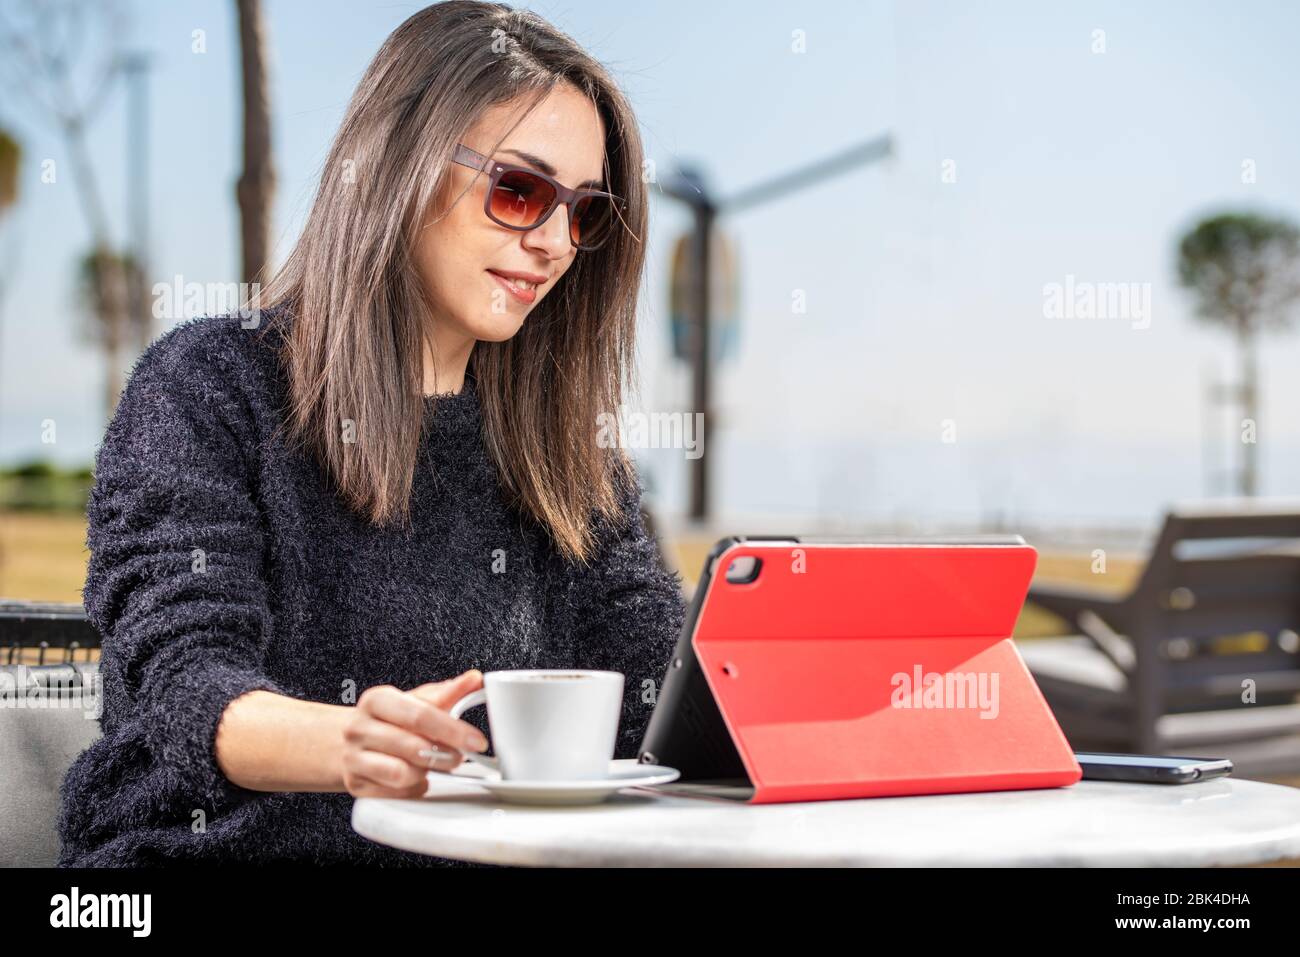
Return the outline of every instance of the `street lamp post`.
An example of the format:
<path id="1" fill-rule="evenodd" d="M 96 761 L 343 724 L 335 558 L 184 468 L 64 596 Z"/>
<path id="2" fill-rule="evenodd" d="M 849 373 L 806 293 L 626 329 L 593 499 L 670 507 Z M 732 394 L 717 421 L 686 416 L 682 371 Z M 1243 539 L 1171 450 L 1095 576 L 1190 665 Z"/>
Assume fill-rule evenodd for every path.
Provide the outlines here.
<path id="1" fill-rule="evenodd" d="M 701 415 L 701 425 L 698 440 L 704 453 L 691 461 L 688 516 L 694 522 L 705 522 L 710 515 L 709 438 L 712 422 L 711 395 L 711 270 L 710 254 L 712 235 L 716 221 L 722 214 L 743 211 L 888 157 L 894 152 L 892 138 L 886 134 L 818 162 L 778 176 L 722 200 L 712 197 L 702 174 L 697 169 L 682 167 L 659 184 L 662 194 L 688 206 L 693 218 L 691 250 L 692 270 L 690 330 L 693 410 Z"/>

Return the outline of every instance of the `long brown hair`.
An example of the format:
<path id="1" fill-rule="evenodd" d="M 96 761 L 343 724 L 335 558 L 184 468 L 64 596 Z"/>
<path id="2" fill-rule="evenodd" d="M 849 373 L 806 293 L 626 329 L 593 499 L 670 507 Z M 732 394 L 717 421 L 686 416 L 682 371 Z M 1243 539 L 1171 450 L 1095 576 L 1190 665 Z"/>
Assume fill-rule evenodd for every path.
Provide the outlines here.
<path id="1" fill-rule="evenodd" d="M 469 360 L 482 408 L 484 441 L 509 501 L 541 523 L 565 557 L 587 562 L 593 553 L 597 517 L 618 521 L 620 484 L 633 476 L 625 452 L 597 442 L 598 415 L 616 413 L 632 380 L 636 307 L 644 262 L 646 191 L 642 176 L 643 148 L 631 108 L 607 71 L 573 40 L 532 12 L 494 3 L 450 0 L 418 11 L 390 34 L 359 82 L 324 165 L 319 190 L 301 236 L 285 263 L 259 297 L 261 308 L 285 307 L 294 317 L 282 354 L 291 388 L 288 422 L 291 438 L 310 448 L 346 502 L 376 525 L 409 521 L 409 501 L 424 412 L 422 362 L 431 320 L 412 257 L 422 214 L 442 191 L 453 149 L 486 108 L 519 97 L 531 108 L 561 82 L 571 83 L 594 102 L 605 127 L 605 188 L 628 201 L 621 228 L 598 250 L 583 251 L 514 337 L 502 342 L 478 341 Z M 344 420 L 356 422 L 354 441 L 344 441 Z"/>

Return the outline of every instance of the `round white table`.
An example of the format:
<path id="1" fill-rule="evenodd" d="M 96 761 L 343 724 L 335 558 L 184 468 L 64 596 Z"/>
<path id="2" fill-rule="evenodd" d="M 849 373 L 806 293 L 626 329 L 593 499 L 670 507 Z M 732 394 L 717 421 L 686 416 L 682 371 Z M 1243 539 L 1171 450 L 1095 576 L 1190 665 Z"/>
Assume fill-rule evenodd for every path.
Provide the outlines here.
<path id="1" fill-rule="evenodd" d="M 504 803 L 471 782 L 432 776 L 430 788 L 422 800 L 357 798 L 351 821 L 356 832 L 376 842 L 430 855 L 499 865 L 560 866 L 1192 866 L 1257 864 L 1300 857 L 1300 789 L 1229 778 L 1176 786 L 1084 781 L 1067 788 L 752 805 L 715 798 L 672 796 L 641 788 L 625 788 L 600 804 L 578 807 L 527 806 Z"/>

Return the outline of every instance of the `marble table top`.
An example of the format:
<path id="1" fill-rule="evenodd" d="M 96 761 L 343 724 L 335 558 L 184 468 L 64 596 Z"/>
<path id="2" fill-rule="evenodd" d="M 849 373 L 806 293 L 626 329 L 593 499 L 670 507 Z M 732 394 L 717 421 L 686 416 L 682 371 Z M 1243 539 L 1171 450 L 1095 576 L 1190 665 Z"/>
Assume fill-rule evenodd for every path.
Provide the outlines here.
<path id="1" fill-rule="evenodd" d="M 669 795 L 645 788 L 625 788 L 600 804 L 576 807 L 527 806 L 504 803 L 471 782 L 435 776 L 422 800 L 357 798 L 351 821 L 356 832 L 377 842 L 430 855 L 502 865 L 547 866 L 1190 866 L 1255 864 L 1300 857 L 1300 789 L 1230 778 L 1178 786 L 1086 781 L 1067 788 L 752 805 L 715 798 Z"/>

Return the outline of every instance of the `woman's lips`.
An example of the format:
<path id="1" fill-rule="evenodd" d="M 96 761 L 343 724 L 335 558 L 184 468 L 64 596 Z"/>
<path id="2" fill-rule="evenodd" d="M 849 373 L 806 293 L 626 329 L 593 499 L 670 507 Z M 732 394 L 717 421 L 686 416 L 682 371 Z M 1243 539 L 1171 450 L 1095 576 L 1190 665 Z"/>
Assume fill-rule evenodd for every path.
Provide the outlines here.
<path id="1" fill-rule="evenodd" d="M 487 270 L 497 283 L 506 290 L 515 298 L 522 303 L 527 304 L 532 304 L 536 299 L 537 291 L 536 287 L 526 289 L 522 290 L 516 287 L 508 280 L 491 270 Z"/>

